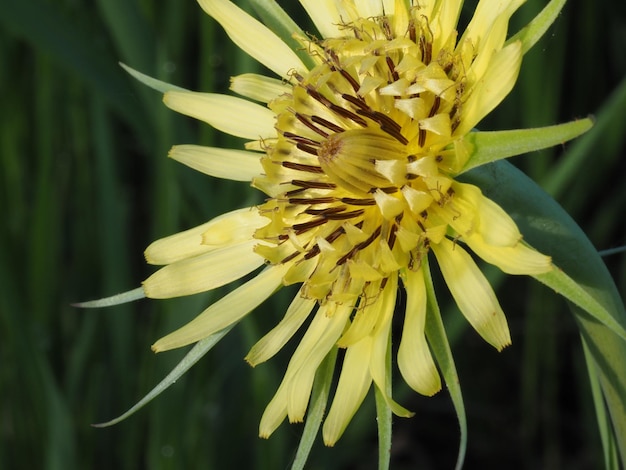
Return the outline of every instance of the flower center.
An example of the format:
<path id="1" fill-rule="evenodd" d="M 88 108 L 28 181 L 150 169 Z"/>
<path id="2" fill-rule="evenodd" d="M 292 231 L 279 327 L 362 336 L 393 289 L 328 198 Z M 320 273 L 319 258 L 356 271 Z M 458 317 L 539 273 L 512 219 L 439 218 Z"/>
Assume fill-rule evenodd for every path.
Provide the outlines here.
<path id="1" fill-rule="evenodd" d="M 371 282 L 384 283 L 390 273 L 403 269 L 415 269 L 431 243 L 439 241 L 445 234 L 447 226 L 432 208 L 448 206 L 454 193 L 449 172 L 456 154 L 453 148 L 454 132 L 460 121 L 465 82 L 459 71 L 461 59 L 448 49 L 439 47 L 436 57 L 427 22 L 414 11 L 405 36 L 393 38 L 387 17 L 344 26 L 353 37 L 312 42 L 306 45 L 317 65 L 304 77 L 294 73 L 293 93 L 279 98 L 269 105 L 277 114 L 278 140 L 267 143 L 267 155 L 263 160 L 265 175 L 253 183 L 271 197 L 259 210 L 271 220 L 267 226 L 257 231 L 255 237 L 266 242 L 255 249 L 270 263 L 292 263 L 284 282 L 304 282 L 306 295 L 321 301 L 338 296 L 359 296 Z"/>

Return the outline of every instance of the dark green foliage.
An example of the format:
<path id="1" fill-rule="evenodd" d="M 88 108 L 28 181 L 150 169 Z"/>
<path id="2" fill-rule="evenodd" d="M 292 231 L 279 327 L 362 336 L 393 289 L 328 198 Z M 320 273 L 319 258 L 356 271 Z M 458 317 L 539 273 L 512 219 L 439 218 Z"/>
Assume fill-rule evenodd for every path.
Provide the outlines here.
<path id="1" fill-rule="evenodd" d="M 220 213 L 259 201 L 259 195 L 240 184 L 205 177 L 166 158 L 169 147 L 179 142 L 237 146 L 241 143 L 164 108 L 159 94 L 135 82 L 117 65 L 119 60 L 144 73 L 190 89 L 226 92 L 230 75 L 258 70 L 256 62 L 238 52 L 224 33 L 192 0 L 101 0 L 93 2 L 62 0 L 0 1 L 0 87 L 2 94 L 0 133 L 0 299 L 0 469 L 102 469 L 287 468 L 294 455 L 302 426 L 284 424 L 269 441 L 256 438 L 261 413 L 277 388 L 294 342 L 275 360 L 251 370 L 242 360 L 250 346 L 280 318 L 289 295 L 281 293 L 243 322 L 181 380 L 138 414 L 113 428 L 95 429 L 89 424 L 108 420 L 124 411 L 151 389 L 181 359 L 182 351 L 153 355 L 148 346 L 163 334 L 186 322 L 223 292 L 166 301 L 145 301 L 104 310 L 78 310 L 69 304 L 133 289 L 152 272 L 140 254 L 152 240 L 203 222 Z M 527 278 L 506 278 L 497 292 L 511 325 L 513 346 L 498 355 L 470 330 L 453 308 L 442 308 L 466 401 L 469 431 L 467 468 L 601 468 L 602 454 L 579 336 L 565 302 Z M 525 58 L 518 84 L 509 98 L 481 125 L 481 129 L 505 129 L 548 125 L 596 114 L 594 134 L 559 148 L 516 158 L 512 161 L 555 196 L 587 233 L 598 250 L 625 245 L 626 169 L 624 119 L 626 115 L 626 12 L 622 0 L 571 0 L 548 33 Z M 397 384 L 398 401 L 417 412 L 412 420 L 395 419 L 391 468 L 452 468 L 456 457 L 459 427 L 447 393 L 428 399 L 407 392 Z M 374 401 L 370 396 L 334 450 L 315 443 L 309 468 L 376 468 Z M 607 265 L 625 296 L 626 260 L 623 254 L 607 258 Z M 515 17 L 511 32 L 518 31 L 546 2 L 529 0 Z M 445 289 L 438 289 L 439 300 L 445 305 Z M 306 32 L 313 28 L 299 21 Z"/>

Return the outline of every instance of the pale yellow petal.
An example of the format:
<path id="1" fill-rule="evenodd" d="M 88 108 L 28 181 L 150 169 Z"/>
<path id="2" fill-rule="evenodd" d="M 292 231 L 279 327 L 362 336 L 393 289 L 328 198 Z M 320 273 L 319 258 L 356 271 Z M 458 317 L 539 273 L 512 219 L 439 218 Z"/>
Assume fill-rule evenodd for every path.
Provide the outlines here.
<path id="1" fill-rule="evenodd" d="M 337 305 L 332 303 L 325 308 L 321 307 L 318 311 L 290 361 L 285 377 L 288 381 L 287 404 L 287 411 L 290 422 L 302 422 L 309 400 L 316 371 L 323 360 L 335 344 L 345 326 L 352 308 L 350 304 Z"/>
<path id="2" fill-rule="evenodd" d="M 441 380 L 430 351 L 425 335 L 425 325 L 427 301 L 423 270 L 413 271 L 407 270 L 404 279 L 404 284 L 407 295 L 407 299 L 402 336 L 397 356 L 399 370 L 409 386 L 417 392 L 427 396 L 437 393 L 441 388 Z"/>
<path id="3" fill-rule="evenodd" d="M 506 27 L 511 16 L 526 0 L 480 0 L 474 12 L 472 19 L 465 30 L 463 35 L 459 42 L 460 43 L 466 40 L 471 42 L 476 54 L 480 54 L 485 47 L 483 39 L 490 34 L 494 28 L 496 29 L 501 36 L 498 43 L 492 44 L 495 47 L 501 47 L 506 35 Z M 499 25 L 504 25 L 504 29 L 500 28 Z"/>
<path id="4" fill-rule="evenodd" d="M 230 89 L 234 92 L 247 98 L 262 102 L 267 103 L 286 93 L 291 93 L 293 87 L 283 81 L 257 74 L 247 73 L 231 77 L 231 82 Z"/>
<path id="5" fill-rule="evenodd" d="M 478 81 L 461 109 L 461 123 L 453 133 L 457 136 L 464 135 L 473 128 L 506 97 L 513 87 L 518 77 L 522 58 L 521 42 L 518 41 L 510 44 L 493 55 L 492 59 L 486 72 Z"/>
<path id="6" fill-rule="evenodd" d="M 226 0 L 198 0 L 203 10 L 218 21 L 231 39 L 238 47 L 281 77 L 288 78 L 291 70 L 302 72 L 307 70 L 294 51 L 266 26 L 249 15 L 231 2 Z"/>
<path id="7" fill-rule="evenodd" d="M 275 126 L 275 115 L 270 109 L 243 99 L 226 95 L 209 93 L 170 91 L 164 94 L 163 101 L 171 109 L 185 115 L 204 121 L 218 130 L 239 137 L 252 140 L 272 137 L 276 135 Z"/>
<path id="8" fill-rule="evenodd" d="M 342 30 L 340 25 L 343 23 L 337 0 L 300 0 L 300 2 L 315 25 L 317 29 L 321 34 L 323 38 L 344 37 L 346 33 Z"/>
<path id="9" fill-rule="evenodd" d="M 220 299 L 205 310 L 190 322 L 179 329 L 158 340 L 152 347 L 155 352 L 159 352 L 184 346 L 197 341 L 221 330 L 240 320 L 274 293 L 281 284 L 282 277 L 286 271 L 286 266 L 273 266 L 266 269 L 249 281 Z"/>
<path id="10" fill-rule="evenodd" d="M 266 361 L 275 355 L 287 342 L 292 337 L 309 315 L 316 304 L 316 300 L 304 298 L 300 291 L 291 303 L 283 319 L 269 332 L 252 347 L 245 360 L 253 366 L 255 366 Z"/>
<path id="11" fill-rule="evenodd" d="M 202 244 L 212 247 L 219 247 L 252 239 L 255 231 L 267 224 L 267 218 L 261 215 L 255 207 L 249 207 L 236 210 L 229 212 L 215 218 L 210 222 L 202 236 Z"/>
<path id="12" fill-rule="evenodd" d="M 496 246 L 513 246 L 517 244 L 522 236 L 514 220 L 497 204 L 483 195 L 480 189 L 476 185 L 454 182 L 451 187 L 455 192 L 450 208 L 452 213 L 457 212 L 449 221 L 450 225 L 463 236 L 479 233 L 487 243 Z M 468 216 L 471 221 L 471 229 L 463 227 L 464 221 Z"/>
<path id="13" fill-rule="evenodd" d="M 272 434 L 284 420 L 287 416 L 287 401 L 286 397 L 287 393 L 287 388 L 284 379 L 278 390 L 266 407 L 260 421 L 259 428 L 259 436 L 262 438 L 269 438 Z"/>
<path id="14" fill-rule="evenodd" d="M 460 310 L 477 332 L 490 344 L 499 350 L 510 344 L 511 340 L 506 318 L 489 283 L 471 257 L 458 245 L 444 238 L 440 243 L 431 245 L 447 285 Z"/>
<path id="15" fill-rule="evenodd" d="M 194 145 L 178 145 L 171 148 L 169 153 L 169 157 L 205 174 L 215 177 L 237 181 L 249 181 L 258 176 L 264 171 L 260 162 L 260 154 L 238 150 L 209 147 Z"/>
<path id="16" fill-rule="evenodd" d="M 390 338 L 391 322 L 395 308 L 396 295 L 398 286 L 397 273 L 388 278 L 388 282 L 384 289 L 380 294 L 383 300 L 379 313 L 379 320 L 374 330 L 371 334 L 372 340 L 372 347 L 370 361 L 370 371 L 372 378 L 392 412 L 397 415 L 403 417 L 410 417 L 414 414 L 401 406 L 392 399 L 391 394 L 391 384 L 388 380 L 387 366 L 388 368 L 387 356 Z"/>
<path id="17" fill-rule="evenodd" d="M 369 362 L 371 351 L 371 338 L 367 337 L 347 349 L 332 404 L 323 425 L 323 439 L 326 446 L 333 446 L 343 433 L 352 418 L 362 403 L 370 387 L 372 380 L 369 368 Z"/>
<path id="18" fill-rule="evenodd" d="M 252 239 L 241 243 L 226 246 L 194 257 L 181 260 L 160 269 L 143 282 L 143 288 L 148 298 L 162 299 L 190 295 L 207 291 L 226 284 L 244 276 L 262 265 L 264 261 L 262 257 L 256 254 L 252 249 L 259 241 Z"/>
<path id="19" fill-rule="evenodd" d="M 548 272 L 554 268 L 550 257 L 542 254 L 534 249 L 521 242 L 512 247 L 502 247 L 489 244 L 479 235 L 474 235 L 463 239 L 472 250 L 484 260 L 496 266 L 506 273 L 516 275 L 534 275 Z"/>
<path id="20" fill-rule="evenodd" d="M 342 348 L 350 347 L 359 342 L 365 337 L 371 334 L 380 318 L 380 313 L 384 305 L 385 299 L 380 290 L 381 280 L 377 282 L 372 282 L 365 288 L 362 302 L 365 306 L 359 305 L 351 324 L 346 331 L 337 342 L 338 346 Z"/>
<path id="21" fill-rule="evenodd" d="M 210 251 L 220 247 L 252 239 L 254 231 L 267 223 L 267 219 L 259 214 L 257 208 L 243 208 L 223 214 L 199 226 L 158 240 L 149 245 L 144 254 L 148 264 L 166 265 Z"/>
<path id="22" fill-rule="evenodd" d="M 433 55 L 435 58 L 444 45 L 447 44 L 451 36 L 456 35 L 456 27 L 463 2 L 462 0 L 447 0 L 443 1 L 431 0 L 423 1 L 418 2 L 419 7 L 416 12 L 417 16 L 422 15 L 428 18 L 436 18 L 436 21 L 431 21 L 428 27 L 432 30 L 433 38 Z"/>
<path id="23" fill-rule="evenodd" d="M 214 248 L 202 244 L 202 235 L 213 221 L 209 222 L 182 232 L 157 240 L 150 244 L 146 249 L 144 253 L 146 260 L 149 264 L 160 265 L 164 265 L 173 263 L 182 259 L 193 257 L 212 250 Z"/>

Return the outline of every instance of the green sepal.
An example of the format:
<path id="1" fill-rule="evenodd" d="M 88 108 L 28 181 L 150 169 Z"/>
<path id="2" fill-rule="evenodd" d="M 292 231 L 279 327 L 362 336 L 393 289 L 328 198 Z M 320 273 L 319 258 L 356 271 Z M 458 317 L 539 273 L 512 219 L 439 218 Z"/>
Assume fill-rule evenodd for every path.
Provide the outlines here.
<path id="1" fill-rule="evenodd" d="M 521 41 L 522 45 L 522 53 L 524 54 L 529 51 L 544 34 L 547 30 L 554 22 L 560 13 L 567 0 L 552 0 L 535 18 L 517 33 L 507 40 L 504 46 L 516 41 Z"/>
<path id="2" fill-rule="evenodd" d="M 444 326 L 436 297 L 427 257 L 423 257 L 422 261 L 427 297 L 427 310 L 425 330 L 429 345 L 445 381 L 449 393 L 456 412 L 460 430 L 460 438 L 459 447 L 455 469 L 460 470 L 463 466 L 466 453 L 468 437 L 467 419 L 461 389 L 460 382 L 448 338 Z"/>
<path id="3" fill-rule="evenodd" d="M 189 91 L 185 89 L 151 77 L 140 72 L 132 68 L 125 64 L 120 62 L 119 65 L 128 73 L 134 78 L 145 85 L 153 89 L 162 93 L 165 93 L 169 91 Z"/>
<path id="4" fill-rule="evenodd" d="M 338 348 L 334 347 L 328 354 L 318 368 L 316 374 L 303 432 L 300 441 L 294 461 L 291 468 L 293 470 L 303 470 L 319 430 L 325 413 L 337 358 Z"/>
<path id="5" fill-rule="evenodd" d="M 458 150 L 470 154 L 469 158 L 459 173 L 460 174 L 482 165 L 514 156 L 558 145 L 575 138 L 589 130 L 593 125 L 592 119 L 586 118 L 566 123 L 539 128 L 500 131 L 472 132 L 465 136 L 463 140 L 455 144 Z"/>
<path id="6" fill-rule="evenodd" d="M 389 331 L 385 360 L 386 364 L 385 371 L 385 390 L 381 391 L 377 385 L 374 385 L 375 398 L 377 418 L 378 444 L 378 470 L 388 470 L 390 466 L 390 461 L 392 441 L 392 407 L 389 399 L 392 395 L 392 364 L 391 341 L 391 331 Z"/>
<path id="7" fill-rule="evenodd" d="M 555 274 L 536 276 L 542 282 L 563 287 L 561 294 L 571 301 L 570 305 L 584 341 L 590 352 L 612 422 L 614 434 L 621 456 L 622 462 L 626 464 L 626 360 L 626 341 L 621 337 L 626 323 L 626 311 L 614 282 L 597 251 L 579 227 L 554 199 L 547 194 L 529 178 L 506 161 L 499 161 L 474 169 L 463 176 L 463 180 L 479 186 L 487 196 L 497 203 L 515 219 L 526 242 L 543 253 L 552 256 L 554 262 L 571 281 L 564 282 L 565 278 L 550 280 Z M 590 301 L 580 303 L 580 298 Z"/>
<path id="8" fill-rule="evenodd" d="M 107 427 L 119 423 L 132 415 L 159 395 L 173 384 L 193 366 L 221 340 L 237 323 L 237 322 L 216 333 L 197 342 L 194 346 L 166 377 L 136 404 L 123 414 L 109 421 L 91 425 L 95 427 Z"/>

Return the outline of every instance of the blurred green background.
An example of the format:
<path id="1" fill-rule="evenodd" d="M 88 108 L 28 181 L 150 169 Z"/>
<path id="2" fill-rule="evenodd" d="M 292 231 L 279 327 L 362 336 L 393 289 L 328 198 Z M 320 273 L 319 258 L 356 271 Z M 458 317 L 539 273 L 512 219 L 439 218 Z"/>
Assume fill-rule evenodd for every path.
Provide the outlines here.
<path id="1" fill-rule="evenodd" d="M 240 184 L 220 181 L 198 174 L 166 158 L 168 148 L 179 142 L 237 146 L 241 143 L 164 108 L 159 94 L 135 82 L 118 66 L 119 60 L 146 74 L 190 89 L 226 92 L 231 75 L 258 70 L 258 65 L 235 49 L 223 32 L 192 0 L 0 0 L 0 160 L 0 209 L 4 219 L 0 231 L 0 469 L 103 469 L 286 468 L 293 458 L 302 426 L 285 424 L 267 441 L 256 438 L 260 415 L 280 383 L 290 348 L 269 363 L 252 370 L 242 360 L 250 346 L 281 317 L 289 292 L 276 296 L 242 323 L 175 385 L 137 414 L 112 428 L 96 429 L 89 425 L 116 417 L 148 392 L 182 357 L 184 350 L 154 356 L 148 346 L 162 335 L 187 321 L 225 291 L 166 301 L 142 301 L 110 309 L 78 310 L 69 303 L 107 296 L 136 287 L 153 270 L 143 262 L 142 251 L 152 240 L 201 223 L 220 213 L 258 201 L 260 196 Z M 497 290 L 511 326 L 514 345 L 499 355 L 468 329 L 453 306 L 444 308 L 468 413 L 469 444 L 466 468 L 602 468 L 602 455 L 586 371 L 575 324 L 563 301 L 527 278 L 507 278 Z M 577 142 L 512 160 L 567 208 L 599 250 L 626 244 L 626 3 L 621 0 L 570 0 L 554 26 L 526 57 L 518 84 L 502 106 L 481 125 L 481 130 L 544 126 L 595 114 L 597 127 Z M 400 402 L 417 412 L 412 420 L 395 419 L 392 468 L 453 468 L 459 439 L 455 413 L 445 391 L 432 398 L 419 397 L 397 384 Z M 376 467 L 376 431 L 373 400 L 370 396 L 334 450 L 316 443 L 309 468 L 371 469 Z M 626 259 L 623 253 L 605 259 L 624 297 L 626 287 Z M 545 1 L 530 0 L 515 16 L 511 30 L 516 31 L 545 6 Z M 284 6 L 309 31 L 313 31 L 295 1 Z M 469 1 L 464 9 L 465 22 L 475 3 Z M 447 305 L 445 289 L 438 296 Z"/>

